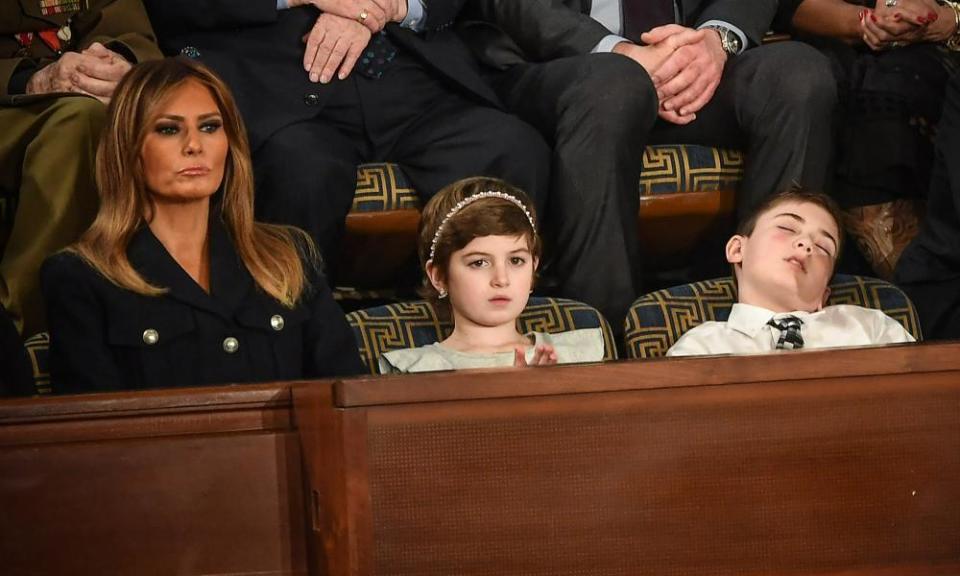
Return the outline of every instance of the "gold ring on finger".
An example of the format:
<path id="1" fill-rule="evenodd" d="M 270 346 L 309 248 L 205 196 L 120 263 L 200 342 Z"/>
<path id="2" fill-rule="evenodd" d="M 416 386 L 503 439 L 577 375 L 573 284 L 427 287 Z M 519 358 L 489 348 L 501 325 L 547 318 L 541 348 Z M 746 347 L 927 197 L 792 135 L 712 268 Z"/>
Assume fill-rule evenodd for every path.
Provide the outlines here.
<path id="1" fill-rule="evenodd" d="M 361 11 L 358 16 L 357 19 L 360 23 L 365 23 L 365 22 L 369 16 L 368 12 L 365 10 L 361 10 Z"/>

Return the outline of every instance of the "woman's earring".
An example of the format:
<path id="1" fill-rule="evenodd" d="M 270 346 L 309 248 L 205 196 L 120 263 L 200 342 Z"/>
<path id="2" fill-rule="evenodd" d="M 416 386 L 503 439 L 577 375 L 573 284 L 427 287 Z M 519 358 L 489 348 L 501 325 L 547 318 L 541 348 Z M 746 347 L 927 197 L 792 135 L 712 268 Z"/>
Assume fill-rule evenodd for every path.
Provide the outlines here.
<path id="1" fill-rule="evenodd" d="M 442 288 L 439 289 L 439 294 L 438 299 L 442 299 L 446 298 L 448 294 L 446 290 Z"/>

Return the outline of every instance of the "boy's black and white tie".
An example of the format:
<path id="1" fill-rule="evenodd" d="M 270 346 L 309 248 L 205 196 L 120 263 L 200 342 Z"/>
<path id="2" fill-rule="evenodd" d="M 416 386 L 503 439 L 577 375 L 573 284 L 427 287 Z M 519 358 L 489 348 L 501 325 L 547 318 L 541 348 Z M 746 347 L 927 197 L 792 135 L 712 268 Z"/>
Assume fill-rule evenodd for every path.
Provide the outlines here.
<path id="1" fill-rule="evenodd" d="M 791 315 L 786 315 L 779 318 L 779 321 L 775 318 L 770 319 L 767 324 L 781 331 L 776 346 L 777 349 L 799 349 L 803 347 L 804 343 L 803 338 L 800 331 L 803 321 L 795 316 Z"/>

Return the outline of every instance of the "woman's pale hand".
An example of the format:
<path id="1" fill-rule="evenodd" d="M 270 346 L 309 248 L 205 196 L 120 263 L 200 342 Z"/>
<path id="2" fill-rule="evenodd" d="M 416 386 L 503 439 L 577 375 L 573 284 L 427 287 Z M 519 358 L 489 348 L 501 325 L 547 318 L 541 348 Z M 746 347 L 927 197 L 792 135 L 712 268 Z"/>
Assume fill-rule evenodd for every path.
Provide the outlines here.
<path id="1" fill-rule="evenodd" d="M 542 344 L 536 346 L 533 357 L 529 363 L 525 360 L 525 349 L 521 346 L 515 347 L 515 357 L 514 366 L 518 367 L 535 366 L 553 365 L 557 364 L 557 355 L 553 345 Z"/>

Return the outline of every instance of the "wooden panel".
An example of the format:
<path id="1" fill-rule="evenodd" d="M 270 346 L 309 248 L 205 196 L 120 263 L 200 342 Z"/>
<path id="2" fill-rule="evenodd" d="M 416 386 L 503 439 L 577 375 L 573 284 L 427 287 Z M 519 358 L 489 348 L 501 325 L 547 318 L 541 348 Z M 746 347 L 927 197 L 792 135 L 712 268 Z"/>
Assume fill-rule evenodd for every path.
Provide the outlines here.
<path id="1" fill-rule="evenodd" d="M 307 574 L 307 557 L 300 440 L 290 424 L 289 387 L 266 386 L 123 393 L 13 401 L 0 404 L 0 560 L 3 575 L 72 574 Z"/>
<path id="2" fill-rule="evenodd" d="M 690 359 L 542 370 L 459 373 L 337 383 L 329 418 L 343 426 L 327 457 L 354 460 L 353 475 L 367 470 L 368 508 L 329 503 L 325 510 L 346 533 L 327 534 L 333 574 L 439 575 L 443 574 L 608 575 L 951 575 L 960 573 L 960 357 L 957 343 L 736 358 Z M 351 428 L 363 427 L 364 444 L 359 446 Z"/>
<path id="3" fill-rule="evenodd" d="M 345 223 L 345 231 L 338 261 L 337 274 L 339 284 L 362 289 L 391 287 L 395 282 L 399 271 L 405 266 L 418 267 L 413 264 L 416 260 L 417 229 L 420 217 L 419 209 L 405 209 L 381 212 L 361 212 L 348 214 Z"/>
<path id="4" fill-rule="evenodd" d="M 844 350 L 806 350 L 751 356 L 685 357 L 591 365 L 546 367 L 533 370 L 491 369 L 441 373 L 357 378 L 334 386 L 334 402 L 340 408 L 432 401 L 514 397 L 532 395 L 575 394 L 629 390 L 820 378 L 826 373 L 836 377 L 864 375 L 913 374 L 960 369 L 960 343 L 853 348 Z"/>
<path id="5" fill-rule="evenodd" d="M 644 267 L 651 270 L 674 269 L 688 264 L 697 249 L 706 241 L 719 239 L 720 243 L 717 247 L 721 251 L 735 224 L 735 191 L 731 190 L 713 191 L 641 196 L 638 218 L 638 231 Z"/>

